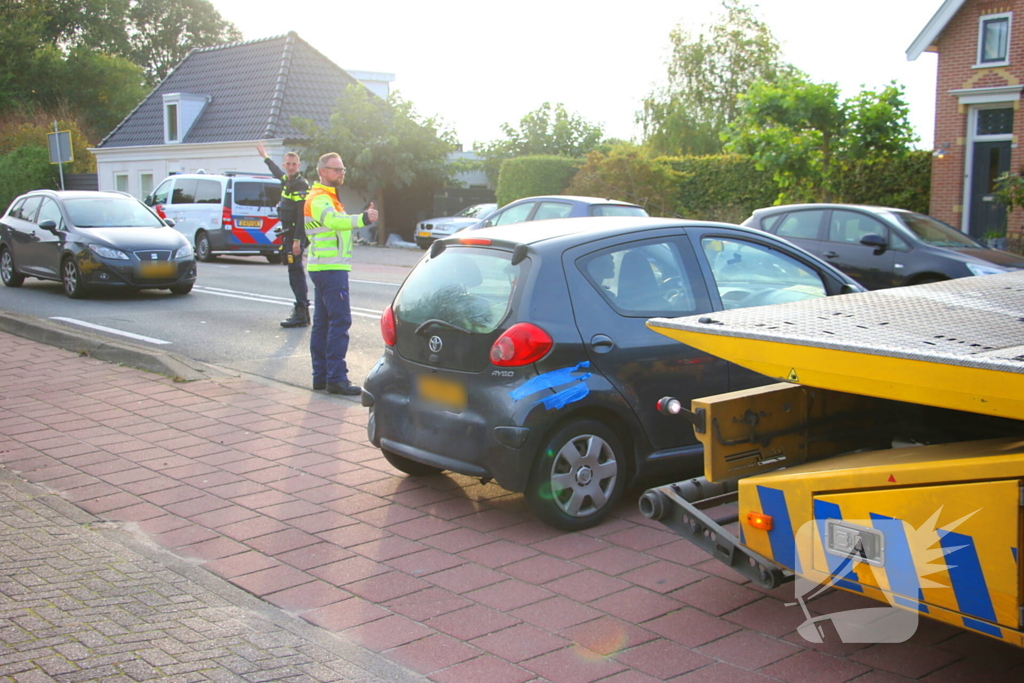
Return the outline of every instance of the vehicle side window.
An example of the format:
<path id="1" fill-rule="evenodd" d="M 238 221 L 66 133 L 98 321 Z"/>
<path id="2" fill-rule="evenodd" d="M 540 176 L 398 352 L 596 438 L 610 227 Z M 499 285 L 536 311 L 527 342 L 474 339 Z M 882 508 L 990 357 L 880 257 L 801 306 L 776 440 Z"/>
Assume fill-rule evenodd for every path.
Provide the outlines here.
<path id="1" fill-rule="evenodd" d="M 25 200 L 23 199 L 16 202 L 11 208 L 8 213 L 8 218 L 18 219 L 22 219 L 22 210 Z"/>
<path id="2" fill-rule="evenodd" d="M 776 235 L 786 238 L 809 239 L 818 240 L 819 228 L 824 212 L 820 210 L 810 210 L 808 211 L 795 211 L 788 214 L 778 224 L 777 229 L 773 231 Z"/>
<path id="3" fill-rule="evenodd" d="M 498 225 L 504 225 L 517 223 L 525 221 L 536 204 L 533 202 L 527 202 L 509 208 L 497 215 L 486 221 L 485 226 Z"/>
<path id="4" fill-rule="evenodd" d="M 279 182 L 249 181 L 240 181 L 236 180 L 233 187 L 234 195 L 234 205 L 244 207 L 275 208 L 280 200 L 281 186 Z"/>
<path id="5" fill-rule="evenodd" d="M 158 205 L 162 205 L 167 203 L 173 181 L 171 180 L 166 180 L 161 183 L 152 195 L 151 201 L 147 203 L 152 206 Z"/>
<path id="6" fill-rule="evenodd" d="M 879 221 L 863 213 L 843 210 L 833 210 L 829 225 L 828 241 L 833 242 L 852 244 L 859 244 L 862 237 L 868 234 L 877 234 L 885 238 L 889 232 L 886 226 Z"/>
<path id="7" fill-rule="evenodd" d="M 910 244 L 894 230 L 889 230 L 888 236 L 889 248 L 896 251 L 907 252 L 911 250 Z"/>
<path id="8" fill-rule="evenodd" d="M 541 202 L 533 218 L 535 221 L 552 219 L 565 218 L 569 216 L 572 210 L 572 206 L 568 203 L 556 202 Z"/>
<path id="9" fill-rule="evenodd" d="M 708 261 L 724 308 L 730 309 L 781 303 L 826 296 L 826 287 L 819 273 L 801 261 L 763 244 L 733 238 L 705 237 L 700 244 Z"/>
<path id="10" fill-rule="evenodd" d="M 22 206 L 20 218 L 29 222 L 35 222 L 36 214 L 41 201 L 41 197 L 28 197 Z"/>
<path id="11" fill-rule="evenodd" d="M 711 305 L 690 248 L 686 243 L 681 245 L 675 241 L 622 244 L 578 259 L 577 266 L 598 292 L 621 314 L 630 317 L 649 317 L 654 314 L 679 316 L 711 311 Z"/>
<path id="12" fill-rule="evenodd" d="M 195 203 L 195 195 L 197 180 L 193 179 L 178 179 L 176 181 L 171 201 L 172 204 L 191 204 Z"/>
<path id="13" fill-rule="evenodd" d="M 214 180 L 201 179 L 197 181 L 195 192 L 194 202 L 201 204 L 220 204 L 222 199 L 221 188 L 221 183 Z"/>
<path id="14" fill-rule="evenodd" d="M 42 202 L 36 222 L 38 224 L 48 220 L 54 220 L 57 230 L 63 230 L 65 226 L 62 214 L 59 207 L 55 201 L 47 198 Z"/>
<path id="15" fill-rule="evenodd" d="M 766 231 L 771 232 L 775 232 L 774 227 L 785 214 L 774 214 L 766 217 L 761 220 L 761 227 Z"/>

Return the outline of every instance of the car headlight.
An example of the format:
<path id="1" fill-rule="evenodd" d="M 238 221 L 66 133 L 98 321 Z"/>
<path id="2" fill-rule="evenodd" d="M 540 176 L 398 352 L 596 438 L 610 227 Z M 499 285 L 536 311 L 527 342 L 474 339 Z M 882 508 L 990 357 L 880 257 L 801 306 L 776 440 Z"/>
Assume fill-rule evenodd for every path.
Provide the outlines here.
<path id="1" fill-rule="evenodd" d="M 98 255 L 104 258 L 116 260 L 129 260 L 129 256 L 122 251 L 99 245 L 93 244 L 88 244 L 89 248 Z"/>
<path id="2" fill-rule="evenodd" d="M 176 259 L 181 258 L 185 258 L 190 257 L 193 253 L 192 247 L 187 243 L 181 247 L 175 252 L 174 257 Z"/>
<path id="3" fill-rule="evenodd" d="M 1009 272 L 1007 269 L 992 265 L 987 265 L 968 263 L 966 265 L 971 274 L 976 276 L 997 274 Z"/>

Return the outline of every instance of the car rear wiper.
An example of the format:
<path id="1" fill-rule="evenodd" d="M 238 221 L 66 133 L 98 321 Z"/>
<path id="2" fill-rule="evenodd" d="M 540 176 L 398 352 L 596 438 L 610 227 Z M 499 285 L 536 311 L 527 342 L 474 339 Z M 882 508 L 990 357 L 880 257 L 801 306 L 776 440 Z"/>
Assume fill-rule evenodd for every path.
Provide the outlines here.
<path id="1" fill-rule="evenodd" d="M 421 336 L 425 336 L 424 332 L 430 325 L 437 325 L 449 328 L 458 332 L 468 335 L 472 334 L 470 331 L 446 321 L 438 319 L 429 319 L 417 327 L 414 334 Z"/>

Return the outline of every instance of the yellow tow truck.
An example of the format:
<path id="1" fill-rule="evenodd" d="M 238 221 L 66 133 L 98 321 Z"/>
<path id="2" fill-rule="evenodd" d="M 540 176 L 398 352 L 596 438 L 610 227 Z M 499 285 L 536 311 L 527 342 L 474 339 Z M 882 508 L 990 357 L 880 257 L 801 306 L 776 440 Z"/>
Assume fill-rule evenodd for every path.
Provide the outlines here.
<path id="1" fill-rule="evenodd" d="M 660 410 L 688 418 L 704 447 L 705 477 L 648 490 L 640 500 L 642 514 L 660 521 L 759 584 L 770 588 L 796 578 L 798 601 L 809 619 L 799 631 L 811 640 L 821 636 L 821 617 L 812 617 L 801 596 L 833 585 L 886 603 L 874 614 L 828 615 L 846 642 L 904 641 L 917 625 L 904 617 L 925 616 L 1024 647 L 1024 575 L 1019 558 L 1024 535 L 1024 273 L 1009 273 L 682 318 L 649 320 L 648 327 L 678 341 L 776 379 L 781 383 L 695 400 L 689 410 L 668 396 L 659 403 Z"/>

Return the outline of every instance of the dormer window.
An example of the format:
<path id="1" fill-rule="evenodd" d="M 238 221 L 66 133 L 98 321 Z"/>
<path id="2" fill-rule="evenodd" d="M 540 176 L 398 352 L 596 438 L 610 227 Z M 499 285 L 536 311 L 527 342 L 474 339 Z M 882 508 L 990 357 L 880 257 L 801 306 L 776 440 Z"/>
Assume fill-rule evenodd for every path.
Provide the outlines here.
<path id="1" fill-rule="evenodd" d="M 180 143 L 184 140 L 192 126 L 200 116 L 206 105 L 210 100 L 210 96 L 181 93 L 169 93 L 163 95 L 164 123 L 164 140 L 166 144 Z"/>
<path id="2" fill-rule="evenodd" d="M 165 141 L 168 143 L 174 143 L 179 142 L 178 107 L 178 103 L 167 103 L 165 106 Z"/>
<path id="3" fill-rule="evenodd" d="M 978 52 L 977 66 L 981 67 L 1002 66 L 1009 64 L 1009 42 L 1012 13 L 1001 13 L 982 16 L 979 25 Z"/>

